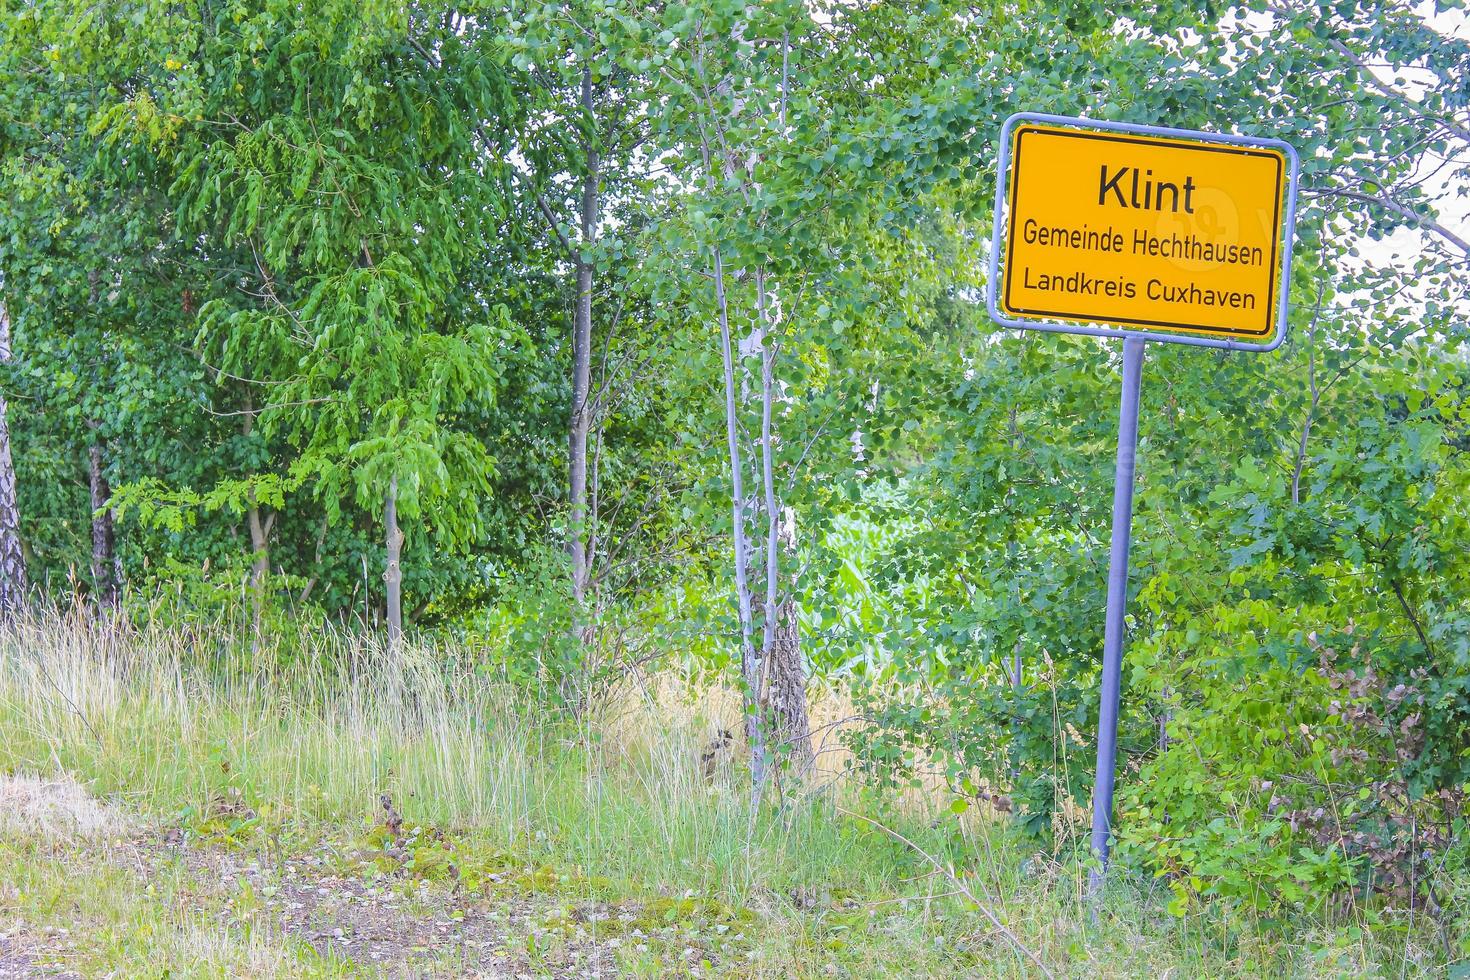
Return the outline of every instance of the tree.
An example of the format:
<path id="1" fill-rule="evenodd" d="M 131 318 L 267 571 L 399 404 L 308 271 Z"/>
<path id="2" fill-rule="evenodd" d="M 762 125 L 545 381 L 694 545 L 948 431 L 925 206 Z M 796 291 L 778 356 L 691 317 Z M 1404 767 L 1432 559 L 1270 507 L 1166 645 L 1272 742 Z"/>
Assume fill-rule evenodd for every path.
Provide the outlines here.
<path id="1" fill-rule="evenodd" d="M 182 235 L 201 243 L 226 291 L 201 307 L 197 349 L 225 382 L 253 390 L 244 410 L 266 438 L 283 438 L 296 452 L 280 472 L 238 476 L 215 487 L 210 496 L 236 510 L 283 505 L 285 495 L 307 486 L 335 524 L 346 501 L 380 516 L 383 531 L 386 616 L 395 645 L 402 620 L 400 566 L 406 518 L 454 547 L 472 540 L 492 463 L 489 451 L 457 422 L 478 401 L 492 401 L 505 362 L 520 355 L 521 343 L 503 305 L 478 290 L 477 267 L 505 220 L 505 161 L 489 155 L 478 133 L 499 129 L 516 109 L 488 24 L 471 25 L 451 6 L 345 2 L 314 6 L 306 17 L 284 2 L 235 18 L 185 20 L 156 97 L 147 91 L 116 102 L 96 127 L 108 141 L 157 158 Z M 152 131 L 158 116 L 171 120 L 166 134 Z M 264 526 L 251 551 L 264 550 Z"/>
<path id="2" fill-rule="evenodd" d="M 17 502 L 15 469 L 13 464 L 7 402 L 0 392 L 0 618 L 8 617 L 24 606 L 28 590 L 25 557 L 20 538 L 20 517 Z M 10 320 L 4 304 L 0 301 L 0 366 L 7 365 L 11 358 L 10 337 Z"/>
<path id="3" fill-rule="evenodd" d="M 517 66 L 528 74 L 535 103 L 522 151 L 528 163 L 522 189 L 544 226 L 546 243 L 569 267 L 571 314 L 567 468 L 568 548 L 575 633 L 584 647 L 592 640 L 596 624 L 594 589 L 605 576 L 599 545 L 607 540 L 597 512 L 600 496 L 594 484 L 609 410 L 609 386 L 613 380 L 606 355 L 594 368 L 594 345 L 600 332 L 605 353 L 632 315 L 626 272 L 618 257 L 658 203 L 659 184 L 647 176 L 652 164 L 646 152 L 658 89 L 648 58 L 663 8 L 599 3 L 533 3 L 519 11 L 513 24 Z"/>
<path id="4" fill-rule="evenodd" d="M 26 364 L 18 375 L 54 383 L 28 384 L 28 405 L 82 458 L 89 493 L 79 501 L 89 512 L 92 597 L 105 610 L 116 605 L 121 587 L 109 487 L 118 464 L 111 442 L 128 427 L 119 424 L 119 381 L 130 373 L 120 361 L 121 340 L 136 325 L 129 315 L 148 300 L 131 291 L 146 278 L 139 273 L 160 257 L 147 249 L 155 240 L 143 230 L 158 212 L 131 185 L 99 179 L 96 135 L 89 130 L 90 112 L 127 84 L 138 64 L 136 49 L 109 47 L 119 32 L 115 23 L 103 17 L 93 31 L 81 31 L 64 10 L 45 6 L 7 13 L 0 25 L 5 41 L 5 64 L 0 76 L 10 110 L 0 133 L 7 189 L 2 244 L 12 320 Z"/>

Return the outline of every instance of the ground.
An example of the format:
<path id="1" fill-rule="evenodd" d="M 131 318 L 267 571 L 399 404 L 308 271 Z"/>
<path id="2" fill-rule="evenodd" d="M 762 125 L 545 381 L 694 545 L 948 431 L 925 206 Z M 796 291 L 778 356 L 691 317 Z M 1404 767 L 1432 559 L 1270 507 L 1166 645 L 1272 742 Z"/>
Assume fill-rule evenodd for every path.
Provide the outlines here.
<path id="1" fill-rule="evenodd" d="M 444 649 L 425 649 L 398 677 L 356 668 L 373 650 L 311 649 L 274 672 L 199 659 L 195 636 L 91 636 L 83 623 L 36 623 L 0 639 L 0 978 L 661 977 L 784 978 L 1442 976 L 1468 946 L 1456 904 L 1434 918 L 1351 904 L 1273 919 L 1240 902 L 1176 901 L 1170 880 L 1122 863 L 1096 906 L 1085 900 L 1087 869 L 1073 842 L 1085 839 L 1085 808 L 1070 800 L 1049 843 L 1022 833 L 1011 815 L 977 797 L 965 808 L 943 782 L 877 790 L 823 747 L 820 778 L 780 780 L 753 809 L 747 765 L 729 753 L 706 765 L 711 734 L 738 725 L 739 693 L 692 686 L 636 692 L 574 719 L 554 714 Z M 848 718 L 851 706 L 813 700 L 817 718 Z"/>
<path id="2" fill-rule="evenodd" d="M 491 978 L 883 976 L 1039 976 L 1002 934 L 969 908 L 955 917 L 953 883 L 939 872 L 908 882 L 902 898 L 860 897 L 822 888 L 793 889 L 767 908 L 735 907 L 713 897 L 664 889 L 634 895 L 606 880 L 530 862 L 478 840 L 403 821 L 391 802 L 348 834 L 305 840 L 262 830 L 253 810 L 227 794 L 181 819 L 154 825 L 116 806 L 99 804 L 69 778 L 0 777 L 0 980 L 88 977 L 478 977 Z M 1100 941 L 1073 917 L 1057 916 L 1041 930 L 1049 935 L 1054 976 L 1221 975 L 1247 972 L 1242 947 L 1221 958 L 1179 948 L 1180 933 L 1170 935 L 1169 966 L 1157 973 L 1158 942 L 1135 931 L 1140 946 Z M 1302 976 L 1359 976 L 1361 950 L 1350 943 L 1310 949 L 1308 958 L 1257 949 Z M 892 946 L 892 956 L 874 956 L 867 948 Z M 1036 867 L 1031 873 L 1043 878 L 1056 868 Z"/>
<path id="3" fill-rule="evenodd" d="M 117 809 L 98 804 L 69 778 L 0 777 L 0 852 L 12 866 L 28 865 L 34 873 L 5 875 L 0 904 L 0 980 L 76 976 L 69 965 L 100 967 L 107 960 L 68 928 L 35 922 L 71 905 L 91 905 L 88 886 L 67 881 L 78 875 L 92 878 L 99 889 L 140 902 L 135 923 L 110 919 L 103 908 L 78 908 L 80 933 L 124 934 L 131 923 L 150 933 L 159 920 L 193 919 L 181 933 L 207 948 L 218 943 L 259 943 L 280 950 L 278 958 L 245 949 L 247 962 L 271 972 L 353 975 L 363 972 L 390 977 L 601 977 L 631 973 L 709 975 L 728 957 L 736 955 L 753 916 L 689 894 L 618 900 L 594 897 L 607 887 L 591 879 L 521 862 L 511 855 L 459 844 L 448 835 L 403 824 L 391 807 L 354 839 L 321 840 L 306 848 L 250 833 L 255 815 L 239 801 L 219 798 L 190 829 L 148 827 Z"/>

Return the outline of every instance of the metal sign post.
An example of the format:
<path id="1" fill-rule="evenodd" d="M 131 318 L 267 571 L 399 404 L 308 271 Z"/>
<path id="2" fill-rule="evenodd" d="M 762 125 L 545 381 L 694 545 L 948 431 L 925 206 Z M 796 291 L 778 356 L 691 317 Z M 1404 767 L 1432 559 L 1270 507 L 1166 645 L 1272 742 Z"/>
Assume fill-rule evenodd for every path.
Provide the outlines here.
<path id="1" fill-rule="evenodd" d="M 1123 339 L 1123 364 L 1106 609 L 1091 845 L 1097 863 L 1089 870 L 1089 896 L 1097 896 L 1105 880 L 1111 837 L 1142 362 L 1148 341 L 1264 353 L 1285 341 L 1299 169 L 1297 152 L 1283 141 L 1018 112 L 1002 127 L 987 299 L 991 319 L 1004 326 Z"/>
<path id="2" fill-rule="evenodd" d="M 1089 895 L 1100 891 L 1109 854 L 1116 761 L 1116 751 L 1130 549 L 1141 376 L 1146 340 L 1131 336 L 1124 341 L 1122 387 L 1113 497 L 1112 528 L 1106 603 L 1104 648 L 1100 697 L 1098 748 L 1090 848 L 1099 862 L 1089 870 Z"/>

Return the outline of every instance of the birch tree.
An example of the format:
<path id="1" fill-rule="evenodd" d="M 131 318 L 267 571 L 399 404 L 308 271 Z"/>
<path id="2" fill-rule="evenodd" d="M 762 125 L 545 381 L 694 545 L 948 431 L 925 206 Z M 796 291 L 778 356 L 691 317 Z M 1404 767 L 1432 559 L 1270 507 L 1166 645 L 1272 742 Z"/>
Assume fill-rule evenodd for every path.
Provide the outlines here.
<path id="1" fill-rule="evenodd" d="M 723 378 L 724 418 L 731 496 L 731 534 L 742 685 L 745 699 L 745 733 L 750 747 L 754 803 L 759 803 L 772 765 L 790 756 L 805 770 L 811 755 L 794 592 L 782 573 L 782 562 L 796 547 L 790 512 L 782 505 L 776 479 L 782 383 L 778 375 L 785 320 L 795 300 L 774 284 L 771 273 L 765 194 L 756 167 L 787 138 L 787 110 L 790 93 L 791 31 L 808 28 L 811 22 L 800 6 L 774 5 L 759 15 L 743 5 L 710 4 L 685 17 L 686 60 L 666 72 L 690 101 L 689 138 L 696 148 L 706 197 L 695 219 L 706 230 Z M 752 405 L 756 430 L 753 452 L 745 448 L 744 419 Z M 738 325 L 749 331 L 741 338 L 734 334 Z"/>
<path id="2" fill-rule="evenodd" d="M 8 416 L 9 408 L 2 389 L 0 391 L 0 618 L 8 617 L 23 607 L 27 599 L 28 587 L 25 557 L 20 536 L 20 519 Z M 0 368 L 9 363 L 11 356 L 10 319 L 4 304 L 0 299 Z"/>

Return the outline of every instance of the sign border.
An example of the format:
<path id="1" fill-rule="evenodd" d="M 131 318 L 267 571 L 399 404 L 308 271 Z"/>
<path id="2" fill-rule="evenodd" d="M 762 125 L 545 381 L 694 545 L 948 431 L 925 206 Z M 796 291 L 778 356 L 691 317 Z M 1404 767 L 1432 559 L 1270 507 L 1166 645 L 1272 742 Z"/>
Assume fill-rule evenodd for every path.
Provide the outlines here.
<path id="1" fill-rule="evenodd" d="M 1115 135 L 1072 128 L 1023 123 L 1012 130 L 1012 163 L 1018 174 L 1024 138 L 1032 133 L 1066 138 L 1154 146 L 1168 146 L 1205 152 L 1248 155 L 1269 159 L 1276 168 L 1270 247 L 1271 277 L 1274 281 L 1281 271 L 1282 206 L 1285 202 L 1286 155 L 1275 148 L 1237 147 L 1216 142 L 1208 144 L 1174 140 L 1165 142 L 1129 135 Z M 1259 328 L 1248 330 L 1202 327 L 1197 324 L 1162 319 L 1139 319 L 1121 316 L 1088 318 L 1058 310 L 1020 308 L 1011 302 L 1014 279 L 1008 275 L 1004 278 L 1004 309 L 1014 316 L 1029 319 L 1054 319 L 1127 325 L 1124 329 L 1156 327 L 1210 337 L 1237 337 L 1247 341 L 1263 341 L 1276 335 L 1277 296 L 1270 295 L 1268 308 Z M 1019 182 L 1013 176 L 1009 187 L 1005 260 L 1007 272 L 1013 262 L 1017 237 L 1015 203 Z"/>
<path id="2" fill-rule="evenodd" d="M 1134 337 L 1149 341 L 1219 349 L 1267 352 L 1277 349 L 1286 339 L 1288 327 L 1290 276 L 1295 232 L 1300 160 L 1294 147 L 1282 140 L 1105 121 L 1033 112 L 1017 112 L 1006 119 L 1000 134 L 1001 153 L 998 167 L 986 299 L 990 318 L 999 325 L 1024 329 L 1116 338 Z M 1281 244 L 1276 325 L 1273 338 L 1267 343 L 1255 343 L 1196 333 L 1163 333 L 1145 330 L 1093 325 L 1072 321 L 1052 322 L 1008 316 L 999 308 L 1000 264 L 1010 217 L 1007 197 L 1015 129 L 1024 122 L 1111 132 L 1279 150 L 1289 163 L 1285 218 L 1280 227 Z"/>

